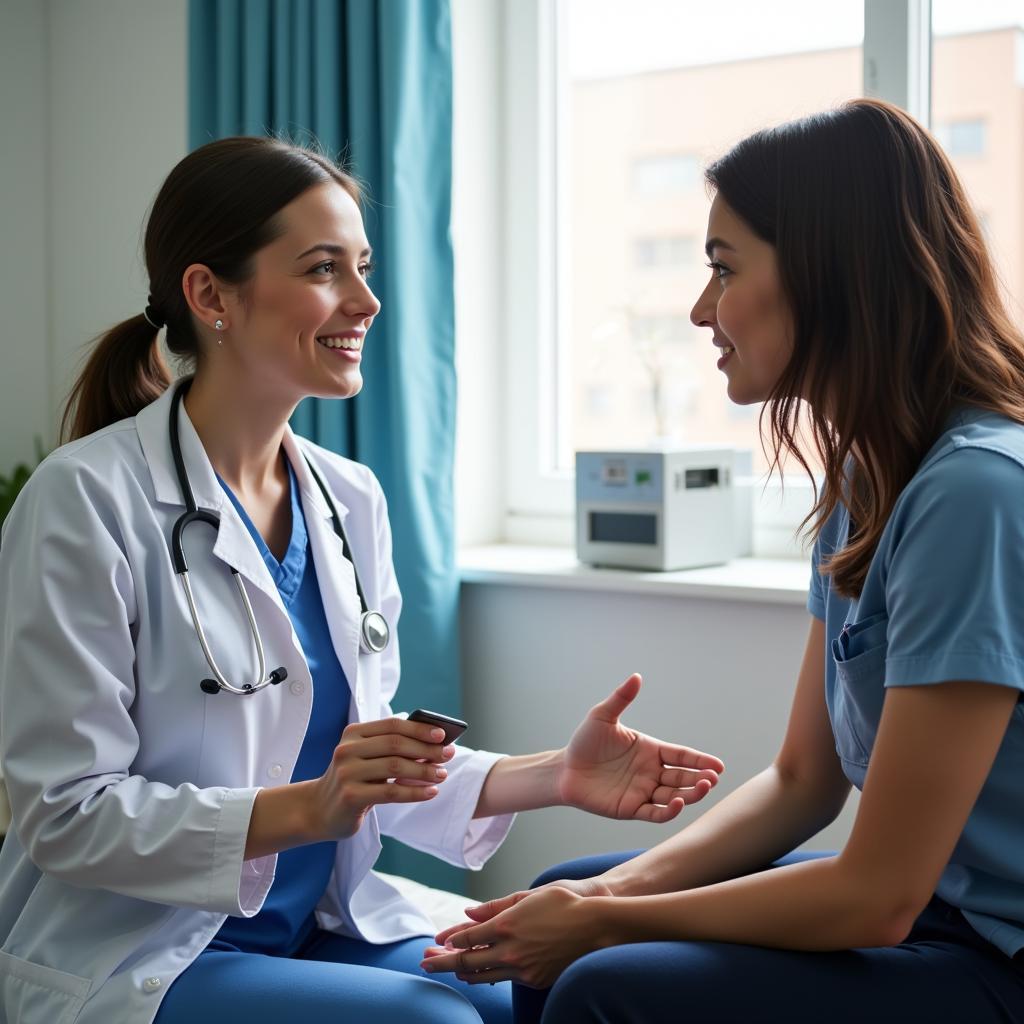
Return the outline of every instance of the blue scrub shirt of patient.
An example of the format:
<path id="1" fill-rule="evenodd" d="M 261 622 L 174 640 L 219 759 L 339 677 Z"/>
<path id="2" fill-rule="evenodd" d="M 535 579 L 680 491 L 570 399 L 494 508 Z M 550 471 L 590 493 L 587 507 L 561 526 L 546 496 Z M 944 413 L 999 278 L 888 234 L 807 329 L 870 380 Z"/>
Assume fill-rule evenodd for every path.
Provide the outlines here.
<path id="1" fill-rule="evenodd" d="M 875 740 L 886 687 L 932 685 L 952 681 L 982 681 L 1024 690 L 1024 427 L 994 413 L 961 409 L 954 415 L 898 499 L 873 557 L 860 598 L 852 601 L 836 594 L 817 566 L 846 544 L 850 527 L 849 512 L 841 505 L 828 519 L 814 547 L 808 610 L 826 624 L 826 700 L 842 768 L 853 785 L 861 789 Z M 1024 947 L 1024 703 L 1018 700 L 997 757 L 937 887 L 938 896 L 960 909 L 979 934 L 1011 956 Z M 949 749 L 950 771 L 956 771 L 956 749 Z"/>

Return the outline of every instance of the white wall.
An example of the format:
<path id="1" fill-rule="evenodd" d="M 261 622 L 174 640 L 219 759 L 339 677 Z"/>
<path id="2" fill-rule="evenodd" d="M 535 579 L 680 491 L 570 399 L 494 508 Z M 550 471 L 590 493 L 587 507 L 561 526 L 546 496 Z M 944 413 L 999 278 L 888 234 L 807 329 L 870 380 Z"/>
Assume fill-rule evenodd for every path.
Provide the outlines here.
<path id="1" fill-rule="evenodd" d="M 0 198 L 0 303 L 5 313 L 0 342 L 4 362 L 0 380 L 0 474 L 32 454 L 32 435 L 40 434 L 47 448 L 56 443 L 59 412 L 90 339 L 112 324 L 143 309 L 148 285 L 141 261 L 141 229 L 150 202 L 165 175 L 186 152 L 187 0 L 4 0 L 0 7 L 0 122 L 3 132 Z"/>
<path id="2" fill-rule="evenodd" d="M 187 0 L 105 0 L 101 3 L 50 0 L 50 115 L 51 193 L 50 250 L 55 280 L 51 295 L 55 398 L 62 401 L 91 337 L 144 308 L 149 284 L 141 260 L 142 222 L 166 174 L 187 152 Z"/>
<path id="3" fill-rule="evenodd" d="M 482 871 L 469 879 L 470 893 L 481 900 L 525 887 L 543 868 L 577 855 L 650 846 L 667 837 L 770 762 L 781 742 L 811 616 L 802 607 L 755 603 L 474 583 L 463 585 L 461 610 L 464 710 L 472 731 L 465 737 L 470 745 L 514 754 L 562 746 L 585 711 L 634 670 L 643 673 L 645 686 L 624 720 L 641 731 L 716 754 L 726 762 L 726 770 L 713 794 L 666 826 L 612 821 L 566 809 L 548 809 L 521 814 L 507 841 Z M 806 848 L 835 849 L 844 844 L 856 803 L 852 798 L 839 819 Z"/>
<path id="4" fill-rule="evenodd" d="M 0 349 L 3 361 L 0 377 L 0 474 L 7 475 L 14 464 L 32 457 L 34 434 L 49 442 L 51 413 L 48 292 L 53 272 L 47 261 L 48 86 L 46 5 L 33 0 L 5 0 L 0 5 L 0 205 Z"/>

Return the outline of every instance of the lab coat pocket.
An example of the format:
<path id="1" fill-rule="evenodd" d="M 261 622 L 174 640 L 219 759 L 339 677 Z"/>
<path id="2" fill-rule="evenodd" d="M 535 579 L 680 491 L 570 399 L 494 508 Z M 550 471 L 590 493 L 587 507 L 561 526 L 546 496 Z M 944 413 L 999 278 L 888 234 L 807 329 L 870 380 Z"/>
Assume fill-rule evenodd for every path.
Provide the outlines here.
<path id="1" fill-rule="evenodd" d="M 3 1020 L 20 1024 L 72 1024 L 77 1019 L 91 988 L 91 980 L 32 962 L 0 951 L 0 1005 L 3 1011 Z"/>
<path id="2" fill-rule="evenodd" d="M 832 653 L 836 668 L 836 684 L 831 711 L 837 751 L 844 761 L 863 767 L 867 765 L 874 742 L 884 696 L 885 665 L 887 652 L 887 636 L 888 616 L 882 612 L 846 626 L 840 635 L 832 641 Z"/>

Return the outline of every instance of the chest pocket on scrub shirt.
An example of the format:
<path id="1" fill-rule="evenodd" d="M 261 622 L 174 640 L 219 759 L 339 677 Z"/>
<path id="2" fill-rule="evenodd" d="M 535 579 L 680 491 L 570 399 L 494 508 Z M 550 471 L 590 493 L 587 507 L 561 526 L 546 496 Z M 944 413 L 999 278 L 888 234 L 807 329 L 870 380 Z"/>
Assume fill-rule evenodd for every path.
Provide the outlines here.
<path id="1" fill-rule="evenodd" d="M 836 670 L 836 683 L 831 712 L 838 754 L 843 760 L 862 767 L 866 765 L 874 742 L 885 693 L 884 689 L 888 617 L 884 611 L 846 626 L 838 637 L 832 641 L 832 653 Z"/>

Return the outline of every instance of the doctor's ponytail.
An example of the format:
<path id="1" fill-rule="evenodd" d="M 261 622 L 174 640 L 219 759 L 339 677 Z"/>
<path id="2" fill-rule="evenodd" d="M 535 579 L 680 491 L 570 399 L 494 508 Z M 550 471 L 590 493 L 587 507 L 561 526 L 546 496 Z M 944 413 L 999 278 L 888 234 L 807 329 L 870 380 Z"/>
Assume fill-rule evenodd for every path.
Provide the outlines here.
<path id="1" fill-rule="evenodd" d="M 145 311 L 122 322 L 101 336 L 69 393 L 61 420 L 61 443 L 79 438 L 137 413 L 161 395 L 175 379 L 158 345 L 159 326 L 166 326 L 166 349 L 187 364 L 202 360 L 198 334 L 181 285 L 185 269 L 195 263 L 206 265 L 220 280 L 239 287 L 251 278 L 254 254 L 277 237 L 281 230 L 276 216 L 282 208 L 310 188 L 334 180 L 362 205 L 362 190 L 358 182 L 318 151 L 269 137 L 234 137 L 211 142 L 193 151 L 174 167 L 155 198 L 146 229 L 144 248 L 151 293 Z"/>
<path id="2" fill-rule="evenodd" d="M 162 394 L 172 381 L 172 376 L 158 346 L 158 331 L 148 322 L 142 313 L 117 325 L 102 336 L 72 388 L 66 402 L 61 424 L 61 443 L 79 438 L 118 420 L 132 416 Z"/>

